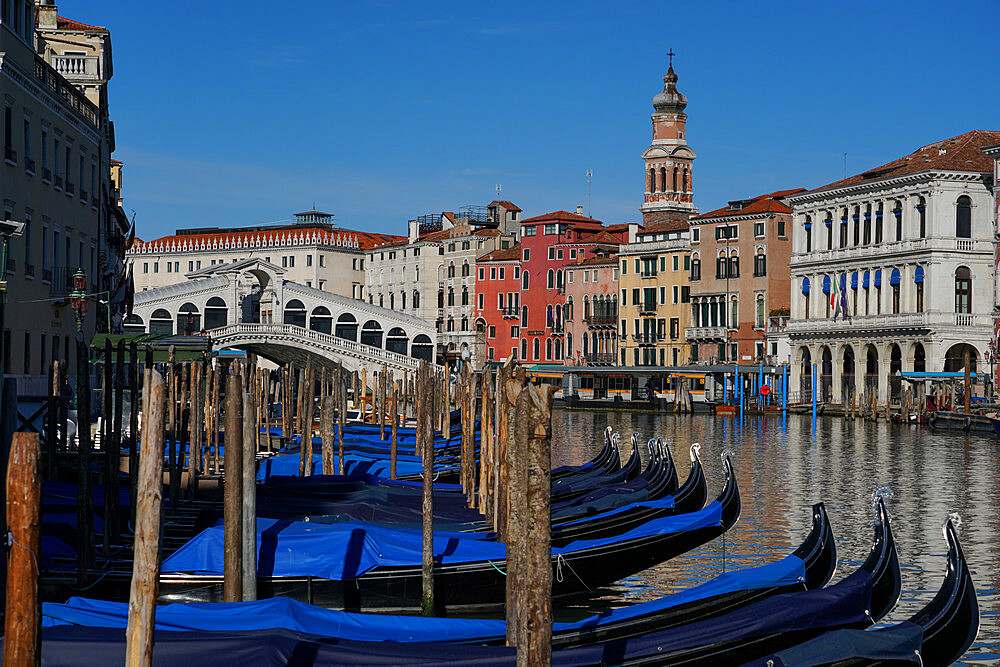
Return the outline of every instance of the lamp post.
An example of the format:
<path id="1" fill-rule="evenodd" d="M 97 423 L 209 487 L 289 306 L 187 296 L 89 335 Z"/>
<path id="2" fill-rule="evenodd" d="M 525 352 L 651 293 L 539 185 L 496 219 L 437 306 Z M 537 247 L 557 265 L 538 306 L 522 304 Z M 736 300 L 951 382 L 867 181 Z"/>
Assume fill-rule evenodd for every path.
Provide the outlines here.
<path id="1" fill-rule="evenodd" d="M 994 372 L 994 366 L 999 359 L 998 352 L 1000 352 L 996 340 L 991 340 L 987 347 L 986 358 L 990 366 L 990 373 L 985 382 L 985 391 L 988 402 L 993 402 Z"/>

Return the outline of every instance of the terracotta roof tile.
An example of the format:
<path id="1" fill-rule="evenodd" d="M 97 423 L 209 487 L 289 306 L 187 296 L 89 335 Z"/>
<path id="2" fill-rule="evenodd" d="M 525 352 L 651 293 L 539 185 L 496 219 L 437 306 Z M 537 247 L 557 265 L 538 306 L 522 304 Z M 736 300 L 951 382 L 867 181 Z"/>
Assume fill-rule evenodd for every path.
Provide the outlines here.
<path id="1" fill-rule="evenodd" d="M 521 258 L 521 245 L 518 243 L 506 249 L 497 249 L 485 254 L 477 259 L 477 262 L 510 261 L 519 261 Z"/>
<path id="2" fill-rule="evenodd" d="M 219 243 L 218 249 L 225 249 L 228 244 L 231 248 L 247 247 L 254 249 L 264 249 L 275 246 L 253 245 L 255 243 L 280 239 L 286 241 L 304 236 L 308 239 L 318 238 L 319 242 L 335 246 L 354 243 L 356 238 L 358 248 L 364 250 L 406 239 L 398 236 L 339 229 L 331 231 L 323 228 L 303 227 L 290 229 L 229 232 L 224 231 L 173 235 L 164 236 L 145 243 L 137 241 L 133 249 L 138 250 L 147 245 L 165 247 L 189 245 L 200 246 L 206 243 L 210 244 Z M 244 242 L 250 242 L 250 246 L 240 246 Z M 210 251 L 215 247 L 205 249 Z"/>
<path id="3" fill-rule="evenodd" d="M 632 224 L 636 224 L 639 231 L 643 231 L 643 225 L 636 223 L 622 223 L 618 224 L 608 225 L 603 228 L 609 232 L 616 232 L 627 231 Z"/>
<path id="4" fill-rule="evenodd" d="M 63 17 L 57 15 L 57 29 L 62 30 L 87 31 L 97 31 L 108 32 L 107 28 L 99 26 L 90 25 Z"/>
<path id="5" fill-rule="evenodd" d="M 923 146 L 912 153 L 870 170 L 809 191 L 813 192 L 932 170 L 958 171 L 986 173 L 993 170 L 993 162 L 980 150 L 988 145 L 1000 143 L 1000 131 L 975 130 L 954 137 Z"/>
<path id="6" fill-rule="evenodd" d="M 590 218 L 574 213 L 572 213 L 561 210 L 521 220 L 522 224 L 535 222 L 550 221 L 580 222 L 587 223 L 602 224 L 600 220 Z"/>
<path id="7" fill-rule="evenodd" d="M 502 206 L 509 211 L 521 212 L 523 210 L 511 202 L 507 200 L 495 200 L 490 203 L 492 204 L 498 204 Z"/>
<path id="8" fill-rule="evenodd" d="M 748 200 L 740 200 L 743 205 L 739 208 L 735 208 L 731 205 L 693 217 L 692 220 L 699 220 L 756 214 L 773 213 L 791 213 L 792 209 L 778 200 L 776 198 L 807 191 L 803 188 L 785 190 L 755 197 Z"/>
<path id="9" fill-rule="evenodd" d="M 580 244 L 602 244 L 617 245 L 621 244 L 621 240 L 604 230 L 585 236 L 574 242 L 570 242 L 571 245 Z"/>
<path id="10" fill-rule="evenodd" d="M 613 253 L 606 256 L 585 258 L 569 264 L 568 267 L 593 266 L 607 265 L 608 266 L 617 266 L 618 260 L 618 255 Z"/>
<path id="11" fill-rule="evenodd" d="M 473 233 L 474 235 L 488 237 L 496 237 L 501 235 L 499 231 L 495 229 L 487 228 L 476 229 Z"/>

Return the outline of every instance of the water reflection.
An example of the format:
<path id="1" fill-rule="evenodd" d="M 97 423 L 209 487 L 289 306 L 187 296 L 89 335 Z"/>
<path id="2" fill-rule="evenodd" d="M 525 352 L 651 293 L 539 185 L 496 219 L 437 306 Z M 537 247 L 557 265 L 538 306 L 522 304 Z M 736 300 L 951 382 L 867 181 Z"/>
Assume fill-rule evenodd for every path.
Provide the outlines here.
<path id="1" fill-rule="evenodd" d="M 960 534 L 979 596 L 983 622 L 977 642 L 966 656 L 966 665 L 1000 661 L 1000 614 L 997 610 L 1000 518 L 996 510 L 1000 479 L 996 458 L 998 444 L 994 435 L 939 432 L 924 428 L 819 417 L 815 434 L 809 417 L 788 416 L 785 428 L 780 417 L 715 418 L 710 416 L 557 411 L 553 415 L 553 465 L 578 464 L 590 459 L 602 446 L 602 432 L 607 425 L 621 433 L 623 446 L 628 448 L 628 435 L 638 430 L 643 444 L 650 437 L 672 438 L 674 455 L 682 481 L 689 467 L 688 445 L 700 441 L 712 497 L 721 490 L 724 478 L 719 456 L 726 448 L 736 451 L 735 464 L 744 502 L 740 522 L 724 536 L 684 556 L 645 571 L 612 587 L 597 601 L 562 611 L 567 616 L 647 600 L 699 583 L 727 569 L 748 567 L 779 559 L 797 547 L 811 525 L 811 504 L 825 502 L 838 540 L 839 577 L 853 570 L 867 555 L 871 545 L 871 493 L 886 485 L 896 494 L 889 504 L 903 573 L 903 590 L 900 602 L 885 622 L 903 621 L 932 598 L 944 576 L 946 548 L 940 527 L 948 512 L 958 512 L 963 520 Z"/>

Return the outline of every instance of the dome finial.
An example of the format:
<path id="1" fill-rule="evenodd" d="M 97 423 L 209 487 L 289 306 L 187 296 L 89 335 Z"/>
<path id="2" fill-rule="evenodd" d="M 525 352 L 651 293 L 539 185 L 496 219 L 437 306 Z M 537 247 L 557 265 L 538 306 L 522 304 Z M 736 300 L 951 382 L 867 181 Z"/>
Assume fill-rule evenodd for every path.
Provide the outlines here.
<path id="1" fill-rule="evenodd" d="M 676 85 L 678 78 L 672 67 L 672 58 L 676 55 L 671 48 L 667 54 L 669 59 L 668 64 L 668 73 L 663 77 L 664 83 L 664 87 L 663 91 L 654 97 L 653 102 L 654 109 L 659 113 L 683 113 L 687 103 L 686 97 L 677 90 Z"/>

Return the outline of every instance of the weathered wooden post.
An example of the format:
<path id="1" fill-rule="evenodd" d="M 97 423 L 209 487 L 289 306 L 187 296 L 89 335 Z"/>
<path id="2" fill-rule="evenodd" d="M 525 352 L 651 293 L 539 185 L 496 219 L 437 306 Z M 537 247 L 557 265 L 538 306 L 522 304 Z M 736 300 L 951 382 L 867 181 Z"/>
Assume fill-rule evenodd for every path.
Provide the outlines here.
<path id="1" fill-rule="evenodd" d="M 397 475 L 398 426 L 399 417 L 398 400 L 398 383 L 394 382 L 392 390 L 391 435 L 390 458 L 390 479 L 396 479 Z"/>
<path id="2" fill-rule="evenodd" d="M 336 411 L 336 397 L 332 395 L 322 397 L 320 421 L 320 432 L 322 452 L 322 475 L 333 475 L 336 471 L 334 459 L 334 422 Z"/>
<path id="3" fill-rule="evenodd" d="M 224 574 L 224 602 L 237 602 L 242 600 L 242 561 L 243 547 L 241 502 L 242 498 L 242 424 L 242 405 L 241 384 L 238 368 L 233 365 L 227 378 L 225 402 L 225 435 L 224 488 L 224 537 L 225 551 Z"/>
<path id="4" fill-rule="evenodd" d="M 55 359 L 51 363 L 48 377 L 49 397 L 47 403 L 46 448 L 46 477 L 52 480 L 56 455 L 57 435 L 59 427 L 59 407 L 61 403 L 58 399 L 60 392 L 60 361 Z"/>
<path id="5" fill-rule="evenodd" d="M 383 364 L 381 375 L 379 377 L 380 401 L 379 417 L 380 441 L 385 441 L 385 424 L 387 412 L 386 408 L 387 390 L 388 379 L 387 366 Z"/>
<path id="6" fill-rule="evenodd" d="M 551 664 L 552 623 L 552 582 L 550 518 L 551 418 L 552 397 L 557 388 L 546 384 L 527 386 L 518 399 L 518 421 L 525 424 L 526 439 L 521 450 L 527 460 L 525 534 L 523 598 L 520 608 L 524 624 L 522 632 L 527 646 L 518 645 L 518 665 L 544 666 Z"/>
<path id="7" fill-rule="evenodd" d="M 167 467 L 170 483 L 169 487 L 171 506 L 176 507 L 176 498 L 174 488 L 174 480 L 175 476 L 174 465 L 176 453 L 178 435 L 177 424 L 177 371 L 175 362 L 176 356 L 175 346 L 171 345 L 168 352 L 167 377 L 168 414 L 167 419 Z"/>
<path id="8" fill-rule="evenodd" d="M 140 407 L 140 399 L 142 371 L 138 363 L 138 347 L 135 341 L 130 343 L 129 354 L 129 370 L 130 408 L 129 437 L 129 456 L 130 516 L 131 524 L 135 527 L 138 469 L 139 462 L 138 451 L 140 440 L 138 415 Z"/>
<path id="9" fill-rule="evenodd" d="M 527 518 L 526 513 L 527 471 L 525 447 L 528 439 L 527 422 L 519 418 L 518 405 L 524 389 L 518 380 L 508 380 L 505 390 L 505 396 L 508 427 L 507 465 L 508 473 L 505 541 L 507 546 L 506 612 L 507 626 L 507 645 L 524 648 L 523 625 L 521 621 L 523 581 L 525 577 L 524 558 Z"/>
<path id="10" fill-rule="evenodd" d="M 155 610 L 158 594 L 162 493 L 162 464 L 164 452 L 164 416 L 167 399 L 163 376 L 149 368 L 144 375 L 143 400 L 144 414 L 141 438 L 143 449 L 139 470 L 134 472 L 138 478 L 138 496 L 137 500 L 133 563 L 126 634 L 126 664 L 130 667 L 151 665 L 155 622 Z"/>
<path id="11" fill-rule="evenodd" d="M 471 363 L 468 359 L 463 362 L 461 403 L 462 425 L 462 453 L 463 487 L 465 491 L 468 507 L 473 508 L 477 507 L 476 487 L 474 427 L 475 417 L 475 386 Z"/>
<path id="12" fill-rule="evenodd" d="M 489 520 L 491 516 L 491 509 L 489 505 L 489 490 L 491 486 L 492 441 L 491 417 L 492 413 L 492 398 L 491 393 L 492 385 L 488 370 L 483 369 L 480 385 L 481 389 L 480 414 L 480 449 L 479 470 L 478 505 L 483 515 Z"/>
<path id="13" fill-rule="evenodd" d="M 302 461 L 301 471 L 304 476 L 311 476 L 313 463 L 313 419 L 315 407 L 314 395 L 315 375 L 315 368 L 311 365 L 311 357 L 307 364 L 306 378 L 303 390 L 301 423 L 302 427 L 300 446 Z"/>
<path id="14" fill-rule="evenodd" d="M 202 371 L 203 364 L 201 360 L 191 362 L 189 370 L 190 374 L 190 383 L 189 451 L 187 471 L 188 471 L 186 487 L 188 498 L 193 499 L 197 493 L 199 468 L 202 458 Z"/>
<path id="15" fill-rule="evenodd" d="M 77 511 L 77 582 L 80 587 L 87 583 L 88 570 L 93 562 L 93 501 L 91 492 L 90 459 L 92 443 L 91 438 L 90 409 L 90 379 L 89 348 L 81 335 L 77 337 L 77 434 L 78 438 Z"/>
<path id="16" fill-rule="evenodd" d="M 434 561 L 433 538 L 433 427 L 431 410 L 432 382 L 432 374 L 425 361 L 421 361 L 418 373 L 420 389 L 417 394 L 417 411 L 418 415 L 417 438 L 422 442 L 423 485 L 422 498 L 422 602 L 421 606 L 423 615 L 432 616 L 435 610 L 433 573 Z"/>
<path id="17" fill-rule="evenodd" d="M 970 412 L 971 395 L 970 372 L 970 352 L 967 346 L 964 353 L 964 389 L 963 393 L 964 405 L 964 412 L 969 415 Z"/>
<path id="18" fill-rule="evenodd" d="M 3 664 L 15 666 L 40 665 L 41 639 L 41 620 L 38 582 L 39 574 L 37 562 L 41 551 L 40 521 L 41 505 L 40 441 L 38 433 L 16 432 L 13 436 L 7 465 L 6 486 L 6 519 L 10 546 L 7 558 L 6 605 L 4 621 Z"/>
<path id="19" fill-rule="evenodd" d="M 496 390 L 496 410 L 497 429 L 494 464 L 496 469 L 493 484 L 493 525 L 501 540 L 505 540 L 507 533 L 507 502 L 506 498 L 508 481 L 507 457 L 509 438 L 510 411 L 507 387 L 507 383 L 511 379 L 513 368 L 513 360 L 509 357 L 497 373 Z"/>
<path id="20" fill-rule="evenodd" d="M 113 392 L 113 349 L 110 339 L 106 337 L 103 353 L 101 372 L 102 377 L 100 438 L 100 448 L 104 455 L 105 465 L 101 476 L 99 467 L 99 481 L 103 476 L 104 493 L 105 519 L 110 507 L 110 497 L 112 482 L 112 474 L 117 475 L 111 460 L 110 449 L 110 443 L 112 430 Z M 110 552 L 110 527 L 105 520 L 102 540 L 105 553 Z"/>
<path id="21" fill-rule="evenodd" d="M 338 386 L 340 390 L 340 394 L 337 414 L 338 464 L 338 474 L 343 475 L 345 470 L 344 455 L 344 431 L 346 418 L 347 400 L 347 384 L 342 372 L 338 372 Z M 357 398 L 355 402 L 357 405 Z"/>
<path id="22" fill-rule="evenodd" d="M 242 597 L 244 601 L 257 600 L 257 561 L 256 482 L 256 455 L 257 427 L 256 422 L 252 417 L 256 412 L 254 391 L 246 390 L 243 393 L 243 408 L 241 462 L 242 501 L 241 506 L 242 523 L 241 527 L 242 547 L 241 579 Z"/>

